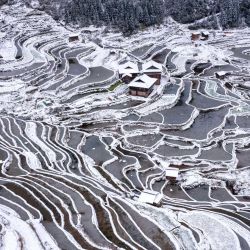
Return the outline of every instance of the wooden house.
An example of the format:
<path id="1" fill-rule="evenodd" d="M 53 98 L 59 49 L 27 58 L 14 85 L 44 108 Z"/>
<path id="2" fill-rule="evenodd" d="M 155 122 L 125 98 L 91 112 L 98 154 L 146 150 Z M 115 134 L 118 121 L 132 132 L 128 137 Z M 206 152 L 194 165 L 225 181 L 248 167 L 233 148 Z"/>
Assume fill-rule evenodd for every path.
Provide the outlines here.
<path id="1" fill-rule="evenodd" d="M 159 85 L 161 80 L 161 76 L 163 71 L 163 65 L 156 62 L 152 60 L 148 62 L 147 62 L 142 65 L 142 73 L 145 74 L 150 77 L 155 78 L 157 79 L 156 84 Z"/>
<path id="2" fill-rule="evenodd" d="M 129 88 L 129 93 L 134 96 L 137 96 L 148 97 L 152 91 L 154 86 L 155 83 L 156 85 L 157 80 L 156 78 L 152 78 L 144 74 L 144 75 L 139 76 L 132 81 L 128 84 Z"/>
<path id="3" fill-rule="evenodd" d="M 73 42 L 77 42 L 80 41 L 80 34 L 70 34 L 69 37 L 68 41 L 71 43 Z"/>
<path id="4" fill-rule="evenodd" d="M 138 201 L 144 203 L 145 203 L 156 206 L 160 206 L 162 202 L 163 196 L 164 195 L 160 193 L 155 191 L 149 190 L 146 190 L 142 191 L 139 197 Z"/>
<path id="5" fill-rule="evenodd" d="M 134 62 L 126 62 L 125 64 L 119 65 L 119 78 L 125 82 L 125 83 L 129 83 L 131 81 L 136 77 L 138 76 L 140 72 L 139 69 L 138 64 Z"/>
<path id="6" fill-rule="evenodd" d="M 200 40 L 201 34 L 201 33 L 197 31 L 198 32 L 193 32 L 191 35 L 191 39 L 192 41 L 196 41 Z"/>

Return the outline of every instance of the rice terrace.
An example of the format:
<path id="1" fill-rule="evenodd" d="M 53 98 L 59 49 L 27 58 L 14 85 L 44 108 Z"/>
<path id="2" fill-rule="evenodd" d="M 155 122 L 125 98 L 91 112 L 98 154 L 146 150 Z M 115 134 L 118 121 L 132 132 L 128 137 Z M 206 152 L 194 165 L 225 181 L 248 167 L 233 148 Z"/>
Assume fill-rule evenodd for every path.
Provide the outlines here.
<path id="1" fill-rule="evenodd" d="M 233 250 L 250 250 L 250 28 L 246 26 L 238 28 L 217 29 L 209 28 L 190 29 L 189 25 L 169 16 L 161 24 L 149 26 L 128 35 L 118 28 L 109 30 L 104 25 L 71 26 L 53 17 L 45 10 L 26 4 L 22 0 L 0 6 L 0 241 L 0 249 L 48 250 L 61 249 L 69 250 L 80 249 L 134 249 Z"/>

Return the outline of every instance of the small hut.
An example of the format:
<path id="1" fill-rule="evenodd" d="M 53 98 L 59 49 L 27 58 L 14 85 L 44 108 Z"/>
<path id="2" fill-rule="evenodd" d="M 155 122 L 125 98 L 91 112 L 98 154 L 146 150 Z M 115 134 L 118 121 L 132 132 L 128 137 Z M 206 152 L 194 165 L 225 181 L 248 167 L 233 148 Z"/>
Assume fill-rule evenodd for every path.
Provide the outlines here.
<path id="1" fill-rule="evenodd" d="M 76 33 L 74 34 L 70 34 L 68 40 L 70 43 L 75 42 L 81 41 L 80 40 L 80 36 L 77 32 L 77 35 Z"/>
<path id="2" fill-rule="evenodd" d="M 177 168 L 167 168 L 166 170 L 165 168 L 166 179 L 172 181 L 176 181 L 176 180 L 178 177 L 179 173 L 179 169 Z"/>
<path id="3" fill-rule="evenodd" d="M 155 191 L 149 190 L 146 190 L 142 191 L 139 197 L 138 201 L 144 203 L 145 203 L 156 206 L 161 206 L 162 201 L 163 197 L 163 194 L 160 193 Z"/>
<path id="4" fill-rule="evenodd" d="M 191 35 L 191 39 L 192 41 L 196 41 L 200 39 L 201 35 L 201 33 L 197 31 L 198 32 L 193 32 Z"/>

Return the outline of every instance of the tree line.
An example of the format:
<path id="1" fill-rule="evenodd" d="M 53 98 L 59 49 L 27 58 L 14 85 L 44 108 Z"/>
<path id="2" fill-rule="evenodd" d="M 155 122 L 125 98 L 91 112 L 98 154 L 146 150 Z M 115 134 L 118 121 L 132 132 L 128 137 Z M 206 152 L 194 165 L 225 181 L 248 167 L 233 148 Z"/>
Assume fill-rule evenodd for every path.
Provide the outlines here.
<path id="1" fill-rule="evenodd" d="M 85 26 L 93 24 L 98 26 L 99 25 L 104 25 L 118 27 L 121 31 L 126 32 L 131 32 L 135 30 L 143 27 L 162 23 L 165 16 L 165 12 L 163 6 L 163 0 L 140 0 L 136 1 L 128 0 L 84 0 L 86 1 L 78 0 L 72 0 L 65 9 L 65 22 L 70 23 L 80 24 Z"/>
<path id="2" fill-rule="evenodd" d="M 87 26 L 92 24 L 98 26 L 104 25 L 110 27 L 116 27 L 124 33 L 129 34 L 139 29 L 153 25 L 162 24 L 165 18 L 170 16 L 175 20 L 181 23 L 192 23 L 191 28 L 218 28 L 219 25 L 225 28 L 237 27 L 245 25 L 250 26 L 250 0 L 70 0 L 72 1 L 64 0 L 39 0 L 41 10 L 44 10 L 56 19 L 60 19 L 70 24 L 76 24 L 82 26 Z M 33 0 L 20 0 L 29 4 Z M 8 0 L 0 0 L 0 5 L 6 2 Z"/>
<path id="3" fill-rule="evenodd" d="M 197 22 L 193 27 L 199 28 L 199 26 L 210 28 L 218 28 L 218 21 L 223 28 L 239 27 L 237 26 L 246 25 L 250 26 L 250 0 L 135 0 L 137 1 L 129 0 L 73 0 L 66 4 L 64 16 L 67 23 L 74 23 L 86 26 L 92 24 L 97 25 L 105 25 L 114 27 L 118 27 L 121 31 L 129 33 L 141 28 L 157 24 L 161 24 L 166 16 L 171 16 L 177 21 L 181 23 L 192 23 L 198 20 L 205 18 L 202 22 Z"/>

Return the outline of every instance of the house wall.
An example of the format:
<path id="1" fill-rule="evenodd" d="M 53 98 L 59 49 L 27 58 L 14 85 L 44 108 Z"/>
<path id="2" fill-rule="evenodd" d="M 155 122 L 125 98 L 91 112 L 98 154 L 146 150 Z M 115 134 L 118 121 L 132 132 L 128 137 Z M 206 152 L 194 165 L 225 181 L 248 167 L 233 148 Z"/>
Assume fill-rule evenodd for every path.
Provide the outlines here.
<path id="1" fill-rule="evenodd" d="M 137 91 L 135 90 L 130 90 L 130 94 L 133 96 L 137 96 Z"/>
<path id="2" fill-rule="evenodd" d="M 146 88 L 145 90 L 141 88 L 130 88 L 129 91 L 130 95 L 134 96 L 138 96 L 147 97 L 149 96 L 153 89 L 153 87 L 147 90 Z"/>
<path id="3" fill-rule="evenodd" d="M 76 37 L 69 37 L 69 42 L 79 41 L 79 37 L 75 36 Z"/>
<path id="4" fill-rule="evenodd" d="M 139 96 L 146 97 L 149 95 L 148 92 L 149 91 L 137 91 L 137 95 Z"/>
<path id="5" fill-rule="evenodd" d="M 200 35 L 198 34 L 192 34 L 191 37 L 192 40 L 195 41 L 200 39 Z"/>
<path id="6" fill-rule="evenodd" d="M 171 177 L 167 176 L 166 179 L 170 181 L 175 182 L 176 180 L 176 178 L 175 177 Z"/>

